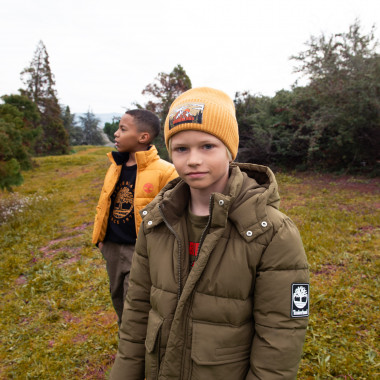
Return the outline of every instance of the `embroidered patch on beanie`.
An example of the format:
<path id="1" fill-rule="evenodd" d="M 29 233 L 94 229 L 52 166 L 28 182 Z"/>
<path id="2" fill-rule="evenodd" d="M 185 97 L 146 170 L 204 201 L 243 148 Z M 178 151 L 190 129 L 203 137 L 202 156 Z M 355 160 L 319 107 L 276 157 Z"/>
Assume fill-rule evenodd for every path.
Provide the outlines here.
<path id="1" fill-rule="evenodd" d="M 185 104 L 173 110 L 169 115 L 169 131 L 179 125 L 184 124 L 191 123 L 198 124 L 202 124 L 203 112 L 205 105 L 201 104 L 189 103 L 190 104 Z"/>

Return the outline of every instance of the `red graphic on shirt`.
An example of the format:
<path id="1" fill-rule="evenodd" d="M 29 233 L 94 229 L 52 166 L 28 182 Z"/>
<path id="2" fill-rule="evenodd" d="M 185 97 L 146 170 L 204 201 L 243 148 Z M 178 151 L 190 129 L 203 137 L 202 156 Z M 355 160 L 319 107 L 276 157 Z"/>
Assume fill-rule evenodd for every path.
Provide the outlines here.
<path id="1" fill-rule="evenodd" d="M 199 243 L 189 242 L 189 254 L 194 257 L 195 260 L 190 264 L 193 266 L 194 266 L 197 254 L 198 254 Z"/>
<path id="2" fill-rule="evenodd" d="M 152 192 L 154 187 L 153 188 L 153 184 L 149 183 L 147 183 L 143 186 L 143 190 L 147 193 L 151 193 Z"/>

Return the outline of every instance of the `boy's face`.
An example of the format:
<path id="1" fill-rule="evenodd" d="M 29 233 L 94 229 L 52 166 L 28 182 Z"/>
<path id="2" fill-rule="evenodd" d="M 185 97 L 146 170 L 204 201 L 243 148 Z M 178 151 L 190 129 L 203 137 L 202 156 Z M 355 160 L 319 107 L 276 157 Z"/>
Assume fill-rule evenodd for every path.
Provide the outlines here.
<path id="1" fill-rule="evenodd" d="M 114 133 L 115 141 L 115 145 L 116 149 L 120 152 L 135 152 L 141 150 L 141 137 L 143 133 L 138 131 L 137 127 L 134 122 L 134 117 L 128 114 L 124 114 L 120 121 L 118 130 Z"/>
<path id="2" fill-rule="evenodd" d="M 210 134 L 198 131 L 189 130 L 176 133 L 171 139 L 171 155 L 173 163 L 180 177 L 189 185 L 191 189 L 196 189 L 210 194 L 214 192 L 222 192 L 227 184 L 229 169 L 229 161 L 226 148 L 222 141 Z"/>

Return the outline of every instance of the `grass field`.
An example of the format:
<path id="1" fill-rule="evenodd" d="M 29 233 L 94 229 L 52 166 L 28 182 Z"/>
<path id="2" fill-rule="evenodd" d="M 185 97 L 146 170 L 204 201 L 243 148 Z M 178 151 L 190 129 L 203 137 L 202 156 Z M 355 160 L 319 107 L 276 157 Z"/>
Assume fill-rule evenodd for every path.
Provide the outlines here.
<path id="1" fill-rule="evenodd" d="M 14 189 L 14 193 L 0 193 L 0 285 L 1 291 L 0 314 L 0 379 L 106 379 L 117 349 L 117 326 L 108 291 L 108 281 L 101 253 L 91 243 L 92 225 L 97 201 L 108 162 L 105 154 L 111 148 L 97 147 L 78 147 L 73 155 L 37 158 L 35 170 L 23 173 L 25 180 L 23 185 Z M 380 379 L 379 354 L 379 268 L 380 179 L 312 174 L 276 173 L 282 198 L 281 209 L 295 221 L 300 230 L 308 257 L 311 271 L 311 316 L 298 379 Z"/>

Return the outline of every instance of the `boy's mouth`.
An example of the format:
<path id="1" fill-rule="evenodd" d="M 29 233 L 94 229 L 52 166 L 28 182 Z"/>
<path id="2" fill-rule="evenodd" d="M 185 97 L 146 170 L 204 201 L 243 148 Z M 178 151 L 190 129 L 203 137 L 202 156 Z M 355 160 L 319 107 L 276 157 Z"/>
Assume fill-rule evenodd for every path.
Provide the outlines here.
<path id="1" fill-rule="evenodd" d="M 199 178 L 204 176 L 208 173 L 204 172 L 190 172 L 186 174 L 187 177 L 194 178 Z"/>

